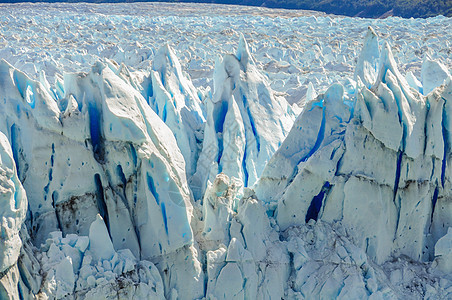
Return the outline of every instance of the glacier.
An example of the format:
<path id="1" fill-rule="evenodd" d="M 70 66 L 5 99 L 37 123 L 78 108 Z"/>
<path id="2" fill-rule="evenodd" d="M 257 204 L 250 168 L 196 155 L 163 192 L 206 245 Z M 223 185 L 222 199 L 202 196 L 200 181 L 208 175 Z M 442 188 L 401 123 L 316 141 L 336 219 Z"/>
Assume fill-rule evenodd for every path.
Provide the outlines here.
<path id="1" fill-rule="evenodd" d="M 1 233 L 0 248 L 0 299 L 447 299 L 452 297 L 452 208 L 451 199 L 452 87 L 449 18 L 439 17 L 422 20 L 393 18 L 369 20 L 331 16 L 320 13 L 231 6 L 155 3 L 113 4 L 39 4 L 7 4 L 0 6 L 0 198 Z M 55 19 L 46 18 L 49 11 L 55 13 Z"/>

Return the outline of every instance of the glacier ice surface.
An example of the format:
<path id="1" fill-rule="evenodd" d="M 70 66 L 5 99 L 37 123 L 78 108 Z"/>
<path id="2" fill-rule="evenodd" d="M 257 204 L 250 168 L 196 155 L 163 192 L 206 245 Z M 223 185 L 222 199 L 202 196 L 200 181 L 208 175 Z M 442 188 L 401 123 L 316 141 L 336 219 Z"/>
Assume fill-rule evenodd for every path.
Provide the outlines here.
<path id="1" fill-rule="evenodd" d="M 449 299 L 452 294 L 451 132 L 452 96 L 450 37 L 450 18 L 369 20 L 331 16 L 320 13 L 200 4 L 137 3 L 99 5 L 94 4 L 4 4 L 0 10 L 0 208 L 1 223 L 0 258 L 0 299 L 314 299 Z"/>

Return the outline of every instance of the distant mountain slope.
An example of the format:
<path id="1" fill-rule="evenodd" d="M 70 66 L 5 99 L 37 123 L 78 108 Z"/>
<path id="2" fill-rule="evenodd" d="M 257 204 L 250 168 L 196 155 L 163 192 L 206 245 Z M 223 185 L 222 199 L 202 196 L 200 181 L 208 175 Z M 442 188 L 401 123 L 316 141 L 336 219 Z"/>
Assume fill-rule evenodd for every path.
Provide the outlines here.
<path id="1" fill-rule="evenodd" d="M 82 2 L 95 3 L 100 3 L 104 2 L 109 3 L 132 2 L 181 2 L 204 3 L 227 4 L 236 5 L 259 6 L 272 8 L 299 9 L 319 11 L 326 13 L 356 17 L 375 18 L 382 18 L 390 16 L 422 18 L 433 17 L 439 15 L 443 15 L 448 17 L 452 17 L 452 0 L 314 0 L 316 1 L 308 0 L 162 0 L 156 0 L 152 1 L 144 0 L 85 0 Z M 0 3 L 35 2 L 81 2 L 76 0 L 45 0 L 47 1 L 35 0 L 30 1 L 24 0 L 0 0 Z"/>
<path id="2" fill-rule="evenodd" d="M 439 15 L 452 16 L 452 1 L 450 0 L 364 0 L 322 0 L 318 1 L 302 0 L 266 0 L 263 5 L 270 7 L 280 7 L 306 9 L 322 11 L 328 13 L 352 16 L 369 17 L 374 18 L 391 15 L 403 17 L 407 18 L 412 17 L 430 17 Z"/>
<path id="3" fill-rule="evenodd" d="M 209 1 L 197 0 L 178 0 L 181 2 L 207 2 L 227 4 L 249 5 L 256 6 L 263 6 L 271 8 L 303 9 L 320 11 L 333 14 L 364 17 L 375 18 L 393 15 L 407 18 L 414 17 L 419 17 L 423 18 L 441 15 L 452 17 L 452 0 L 313 0 L 221 0 L 213 0 Z"/>

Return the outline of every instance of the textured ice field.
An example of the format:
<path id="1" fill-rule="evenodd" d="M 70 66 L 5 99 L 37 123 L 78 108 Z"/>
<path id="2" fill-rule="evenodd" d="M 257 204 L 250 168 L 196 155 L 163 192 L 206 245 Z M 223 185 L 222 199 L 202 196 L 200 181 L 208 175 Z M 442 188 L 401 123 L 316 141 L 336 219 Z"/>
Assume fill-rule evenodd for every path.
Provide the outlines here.
<path id="1" fill-rule="evenodd" d="M 300 101 L 305 95 L 308 82 L 312 82 L 317 91 L 321 91 L 334 82 L 344 82 L 345 76 L 352 75 L 367 27 L 371 25 L 381 37 L 380 42 L 386 41 L 390 43 L 396 60 L 402 73 L 410 71 L 419 78 L 422 61 L 428 55 L 433 59 L 440 59 L 450 70 L 452 66 L 452 22 L 449 18 L 411 19 L 392 18 L 377 20 L 332 16 L 316 12 L 289 10 L 273 10 L 265 8 L 200 4 L 136 3 L 122 4 L 37 4 L 22 3 L 18 4 L 0 4 L 0 57 L 34 77 L 43 69 L 53 84 L 55 75 L 65 72 L 86 71 L 99 59 L 110 58 L 119 63 L 124 63 L 133 70 L 147 71 L 157 50 L 166 43 L 174 48 L 184 70 L 189 73 L 196 87 L 211 85 L 215 60 L 224 54 L 234 52 L 238 45 L 239 33 L 243 33 L 256 60 L 258 68 L 264 71 L 270 79 L 272 88 L 286 97 L 290 103 Z"/>
<path id="2" fill-rule="evenodd" d="M 211 5 L 139 4 L 0 4 L 0 299 L 374 299 L 452 299 L 452 134 L 451 19 L 440 17 L 423 20 L 369 20 L 328 16 L 318 13 Z"/>

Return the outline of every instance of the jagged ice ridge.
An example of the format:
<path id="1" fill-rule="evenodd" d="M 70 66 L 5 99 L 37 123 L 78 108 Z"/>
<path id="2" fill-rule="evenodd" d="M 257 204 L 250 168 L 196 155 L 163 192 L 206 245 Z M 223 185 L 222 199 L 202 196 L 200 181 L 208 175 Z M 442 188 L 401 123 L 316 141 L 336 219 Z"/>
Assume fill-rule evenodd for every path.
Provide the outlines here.
<path id="1" fill-rule="evenodd" d="M 452 248 L 451 153 L 452 78 L 447 67 L 427 56 L 422 64 L 420 80 L 412 73 L 401 74 L 388 41 L 380 44 L 376 31 L 369 27 L 353 74 L 345 81 L 331 85 L 324 91 L 309 83 L 302 107 L 289 103 L 272 89 L 271 78 L 263 73 L 244 36 L 237 36 L 238 47 L 234 54 L 226 54 L 216 60 L 213 76 L 213 89 L 196 87 L 182 67 L 177 54 L 168 44 L 162 44 L 145 73 L 134 72 L 124 64 L 105 58 L 93 63 L 89 72 L 68 72 L 51 85 L 42 71 L 37 77 L 28 75 L 4 60 L 0 62 L 0 201 L 1 229 L 0 256 L 0 298 L 11 299 L 114 299 L 334 299 L 395 299 L 410 298 L 443 299 L 452 297 Z"/>

